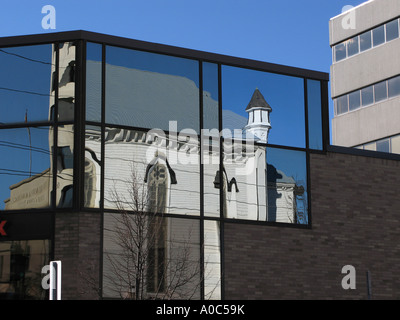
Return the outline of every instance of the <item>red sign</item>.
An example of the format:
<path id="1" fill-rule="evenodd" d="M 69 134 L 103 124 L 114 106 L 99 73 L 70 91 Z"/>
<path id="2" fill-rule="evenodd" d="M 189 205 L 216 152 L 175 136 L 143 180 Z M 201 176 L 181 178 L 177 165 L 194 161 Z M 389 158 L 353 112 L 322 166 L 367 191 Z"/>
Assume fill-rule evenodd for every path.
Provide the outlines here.
<path id="1" fill-rule="evenodd" d="M 8 235 L 7 234 L 4 229 L 4 225 L 5 225 L 7 221 L 5 220 L 1 221 L 0 222 L 0 235 L 4 236 Z"/>

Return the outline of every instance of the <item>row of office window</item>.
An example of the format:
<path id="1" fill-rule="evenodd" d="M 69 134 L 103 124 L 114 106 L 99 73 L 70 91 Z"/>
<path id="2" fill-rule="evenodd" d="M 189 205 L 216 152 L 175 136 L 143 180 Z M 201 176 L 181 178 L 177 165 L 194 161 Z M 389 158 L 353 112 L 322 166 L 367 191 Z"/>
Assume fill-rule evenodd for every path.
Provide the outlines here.
<path id="1" fill-rule="evenodd" d="M 353 92 L 347 94 L 334 99 L 334 104 L 335 116 L 350 112 L 351 111 L 374 104 L 400 95 L 400 76 L 396 76 L 396 77 L 386 80 Z"/>
<path id="2" fill-rule="evenodd" d="M 356 148 L 364 150 L 379 151 L 379 152 L 392 153 L 400 154 L 400 135 L 395 135 L 397 136 L 394 136 L 382 139 L 372 142 L 361 145 L 354 147 Z"/>
<path id="3" fill-rule="evenodd" d="M 399 38 L 399 19 L 396 19 L 385 24 L 363 33 L 343 42 L 338 44 L 333 47 L 333 62 L 338 62 L 347 58 L 351 57 L 355 55 L 393 40 Z"/>

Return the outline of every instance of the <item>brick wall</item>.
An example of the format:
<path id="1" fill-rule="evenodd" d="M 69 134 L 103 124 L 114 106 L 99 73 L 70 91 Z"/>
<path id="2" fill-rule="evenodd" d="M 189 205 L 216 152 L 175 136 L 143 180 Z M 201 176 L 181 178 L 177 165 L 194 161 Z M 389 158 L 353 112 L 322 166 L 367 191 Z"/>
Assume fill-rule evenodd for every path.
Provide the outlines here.
<path id="1" fill-rule="evenodd" d="M 55 234 L 54 260 L 62 260 L 62 300 L 75 299 L 98 299 L 99 297 L 96 291 L 99 285 L 100 252 L 101 228 L 101 214 L 96 212 L 92 213 L 56 213 Z"/>
<path id="2" fill-rule="evenodd" d="M 366 273 L 368 269 L 371 277 L 372 299 L 400 299 L 400 161 L 388 160 L 335 153 L 310 155 L 312 228 L 305 229 L 233 223 L 225 223 L 225 299 L 367 299 L 367 286 Z M 353 265 L 356 270 L 356 289 L 343 290 L 341 283 L 344 276 L 341 272 L 343 265 Z"/>

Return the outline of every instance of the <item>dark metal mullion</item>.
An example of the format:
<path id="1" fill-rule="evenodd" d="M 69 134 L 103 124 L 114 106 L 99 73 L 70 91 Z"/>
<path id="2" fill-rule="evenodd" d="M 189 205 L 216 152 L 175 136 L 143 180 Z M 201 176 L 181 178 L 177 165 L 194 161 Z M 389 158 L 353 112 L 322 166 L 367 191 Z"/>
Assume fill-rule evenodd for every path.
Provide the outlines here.
<path id="1" fill-rule="evenodd" d="M 200 275 L 201 279 L 200 288 L 200 297 L 203 301 L 205 297 L 205 291 L 204 260 L 205 262 L 204 256 L 205 252 L 204 247 L 205 247 L 204 238 L 204 172 L 203 145 L 204 141 L 203 130 L 204 123 L 203 122 L 203 62 L 199 60 L 199 113 L 200 119 L 199 123 L 200 127 L 200 162 Z"/>
<path id="2" fill-rule="evenodd" d="M 219 140 L 219 181 L 220 189 L 219 187 L 220 213 L 220 261 L 221 293 L 221 299 L 224 300 L 225 296 L 225 282 L 224 271 L 225 267 L 224 260 L 224 206 L 223 181 L 223 139 L 221 135 L 223 125 L 222 112 L 222 89 L 221 64 L 218 64 L 218 110 L 219 132 L 220 133 Z"/>
<path id="3" fill-rule="evenodd" d="M 101 64 L 102 68 L 101 75 L 101 135 L 101 157 L 100 161 L 101 165 L 100 196 L 100 203 L 99 205 L 101 214 L 100 229 L 100 250 L 99 257 L 100 261 L 99 266 L 99 289 L 100 299 L 104 298 L 103 297 L 103 268 L 104 234 L 104 196 L 105 164 L 105 107 L 106 73 L 106 46 L 103 42 L 102 47 L 102 59 Z"/>
<path id="4" fill-rule="evenodd" d="M 52 228 L 51 234 L 50 253 L 50 260 L 54 260 L 55 256 L 55 241 L 56 219 L 55 214 L 56 206 L 56 202 L 57 180 L 56 182 L 57 174 L 57 145 L 58 135 L 57 131 L 58 129 L 57 125 L 58 123 L 57 119 L 58 111 L 58 80 L 59 74 L 58 70 L 59 64 L 59 45 L 56 41 L 52 54 L 52 60 L 55 52 L 55 68 L 54 73 L 52 73 L 53 78 L 51 83 L 55 85 L 54 90 L 54 98 L 53 121 L 53 143 L 51 159 L 53 166 L 51 174 L 52 174 L 52 192 L 50 195 L 50 206 L 54 211 L 51 217 L 52 221 L 51 220 Z"/>
<path id="5" fill-rule="evenodd" d="M 304 105 L 305 123 L 305 134 L 306 144 L 305 144 L 307 151 L 309 148 L 309 130 L 308 111 L 308 91 L 307 78 L 304 78 Z"/>
<path id="6" fill-rule="evenodd" d="M 76 66 L 75 89 L 75 101 L 74 124 L 75 128 L 74 139 L 74 174 L 73 179 L 75 188 L 74 189 L 74 199 L 73 201 L 75 210 L 79 210 L 84 207 L 84 180 L 80 177 L 84 177 L 85 137 L 85 115 L 86 77 L 86 40 L 80 40 L 76 42 Z"/>
<path id="7" fill-rule="evenodd" d="M 54 97 L 54 103 L 53 118 L 54 116 L 53 123 L 54 121 L 53 130 L 53 148 L 52 152 L 53 152 L 52 158 L 53 164 L 52 172 L 53 176 L 53 185 L 52 190 L 53 192 L 51 196 L 52 208 L 56 209 L 57 177 L 57 156 L 58 152 L 57 148 L 58 142 L 58 109 L 59 87 L 59 44 L 58 42 L 54 44 L 55 56 L 55 68 L 54 75 L 53 84 L 55 84 Z"/>
<path id="8" fill-rule="evenodd" d="M 329 107 L 328 86 L 328 81 L 320 81 L 321 85 L 321 109 L 322 123 L 323 147 L 323 151 L 327 151 L 327 146 L 330 145 L 330 136 L 329 131 L 330 133 L 329 124 Z"/>

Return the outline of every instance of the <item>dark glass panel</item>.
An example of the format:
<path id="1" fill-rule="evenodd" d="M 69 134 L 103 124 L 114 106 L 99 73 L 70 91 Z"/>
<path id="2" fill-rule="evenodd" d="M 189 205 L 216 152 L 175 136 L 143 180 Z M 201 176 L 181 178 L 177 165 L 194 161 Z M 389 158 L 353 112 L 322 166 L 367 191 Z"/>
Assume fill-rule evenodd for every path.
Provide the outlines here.
<path id="1" fill-rule="evenodd" d="M 102 97 L 102 45 L 93 43 L 87 43 L 86 73 L 86 120 L 90 121 L 101 122 Z"/>
<path id="2" fill-rule="evenodd" d="M 357 36 L 349 40 L 348 41 L 347 45 L 348 55 L 349 57 L 358 53 L 359 51 L 359 41 L 358 36 Z"/>
<path id="3" fill-rule="evenodd" d="M 360 35 L 360 51 L 364 51 L 370 49 L 372 45 L 372 32 L 370 31 L 368 31 Z"/>
<path id="4" fill-rule="evenodd" d="M 200 224 L 199 220 L 170 218 L 151 215 L 147 215 L 139 212 L 130 214 L 124 213 L 105 213 L 104 221 L 103 285 L 103 297 L 108 298 L 139 299 L 200 299 L 201 278 L 200 269 Z M 139 249 L 136 243 L 142 244 Z"/>
<path id="5" fill-rule="evenodd" d="M 20 123 L 36 121 L 45 121 L 49 120 L 50 112 L 50 108 L 54 103 L 54 92 L 51 85 L 52 74 L 54 70 L 55 63 L 52 59 L 52 45 L 37 45 L 35 46 L 30 46 L 10 48 L 0 48 L 0 123 Z"/>
<path id="6" fill-rule="evenodd" d="M 386 24 L 386 41 L 390 41 L 399 37 L 399 26 L 397 18 L 396 20 L 390 22 Z"/>
<path id="7" fill-rule="evenodd" d="M 162 213 L 198 215 L 200 211 L 200 171 L 199 144 L 197 136 L 190 136 L 183 133 L 175 134 L 166 134 L 160 130 L 143 131 L 134 129 L 129 129 L 106 128 L 105 137 L 105 180 L 104 199 L 106 208 L 119 208 L 123 206 L 126 210 L 141 211 L 158 211 Z"/>
<path id="8" fill-rule="evenodd" d="M 394 97 L 400 95 L 400 76 L 398 76 L 389 80 L 388 81 L 388 96 L 390 97 Z"/>
<path id="9" fill-rule="evenodd" d="M 0 155 L 0 174 L 1 178 L 0 183 L 0 209 L 13 210 L 17 209 L 46 208 L 50 207 L 51 202 L 52 178 L 52 169 L 51 171 L 53 140 L 53 131 L 46 127 L 26 127 L 28 128 L 8 129 L 0 129 Z"/>
<path id="10" fill-rule="evenodd" d="M 342 43 L 340 44 L 339 44 L 334 47 L 335 57 L 335 61 L 337 62 L 342 60 L 346 58 L 346 43 Z"/>
<path id="11" fill-rule="evenodd" d="M 361 90 L 362 102 L 362 106 L 366 106 L 372 104 L 373 104 L 374 100 L 373 93 L 373 86 L 369 86 L 369 87 L 364 88 Z"/>
<path id="12" fill-rule="evenodd" d="M 84 188 L 84 207 L 98 208 L 100 207 L 101 175 L 102 166 L 101 157 L 101 128 L 94 126 L 86 126 L 85 137 L 85 165 Z"/>
<path id="13" fill-rule="evenodd" d="M 199 134 L 199 61 L 152 53 L 113 47 L 107 47 L 106 57 L 106 123 L 132 126 L 151 129 L 156 128 L 171 131 L 179 131 L 188 128 Z"/>
<path id="14" fill-rule="evenodd" d="M 0 300 L 11 300 L 15 299 L 22 300 L 42 300 L 46 299 L 46 291 L 42 286 L 42 279 L 44 275 L 41 272 L 43 267 L 49 263 L 50 255 L 50 249 L 49 240 L 18 240 L 16 241 L 4 241 L 0 242 Z"/>
<path id="15" fill-rule="evenodd" d="M 349 111 L 351 111 L 360 108 L 361 101 L 360 100 L 360 91 L 356 91 L 349 94 Z"/>
<path id="16" fill-rule="evenodd" d="M 322 124 L 322 118 L 321 111 L 322 113 L 321 98 L 321 85 L 320 81 L 312 80 L 307 80 L 307 90 L 308 112 L 309 148 L 321 150 L 323 149 Z"/>
<path id="17" fill-rule="evenodd" d="M 346 95 L 339 97 L 336 100 L 335 98 L 336 106 L 336 114 L 339 115 L 348 112 L 348 96 Z"/>
<path id="18" fill-rule="evenodd" d="M 290 150 L 271 148 L 267 148 L 267 167 L 268 205 L 268 221 L 272 221 L 285 223 L 304 224 L 308 224 L 307 178 L 306 156 L 305 152 Z"/>
<path id="19" fill-rule="evenodd" d="M 377 141 L 376 144 L 376 151 L 389 153 L 390 151 L 390 143 L 389 139 L 384 139 L 386 140 Z"/>
<path id="20" fill-rule="evenodd" d="M 386 81 L 384 81 L 374 85 L 374 92 L 375 102 L 378 102 L 387 99 L 387 90 Z"/>
<path id="21" fill-rule="evenodd" d="M 381 26 L 376 28 L 372 30 L 373 36 L 373 46 L 377 46 L 384 43 L 385 41 L 385 32 L 384 25 Z"/>
<path id="22" fill-rule="evenodd" d="M 226 66 L 222 66 L 222 95 L 223 123 L 222 128 L 224 137 L 240 139 L 244 138 L 257 140 L 258 142 L 289 146 L 305 147 L 305 123 L 304 100 L 304 79 L 248 69 Z"/>

